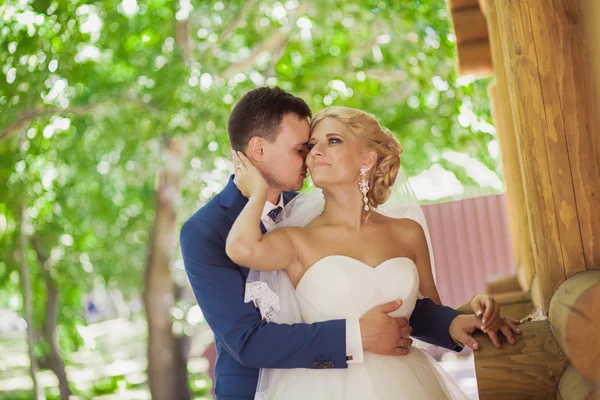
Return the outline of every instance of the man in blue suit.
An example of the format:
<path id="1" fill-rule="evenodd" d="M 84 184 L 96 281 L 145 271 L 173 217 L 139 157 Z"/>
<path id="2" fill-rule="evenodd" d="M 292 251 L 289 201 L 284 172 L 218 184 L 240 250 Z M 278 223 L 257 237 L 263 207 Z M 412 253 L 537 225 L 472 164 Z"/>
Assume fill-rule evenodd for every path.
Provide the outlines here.
<path id="1" fill-rule="evenodd" d="M 357 320 L 336 320 L 310 324 L 279 324 L 266 322 L 252 303 L 244 303 L 245 283 L 250 269 L 233 263 L 225 253 L 225 244 L 230 228 L 248 200 L 240 192 L 231 177 L 226 187 L 183 224 L 180 239 L 185 268 L 199 305 L 215 336 L 217 355 L 215 371 L 215 392 L 217 399 L 253 399 L 260 368 L 346 368 L 349 363 L 362 362 L 364 351 L 393 356 L 401 356 L 407 353 L 412 342 L 410 335 L 426 342 L 457 351 L 462 348 L 457 340 L 473 348 L 479 346 L 469 335 L 481 325 L 476 317 L 460 314 L 452 308 L 436 305 L 429 299 L 419 300 L 409 321 L 392 318 L 387 314 L 400 307 L 401 301 L 385 304 L 375 308 Z M 268 201 L 263 212 L 262 225 L 263 232 L 274 224 L 276 219 L 285 217 L 283 207 L 303 185 L 307 173 L 304 161 L 309 133 L 310 108 L 304 101 L 278 88 L 260 88 L 247 93 L 235 106 L 229 119 L 227 128 L 232 149 L 254 154 L 252 161 L 265 177 L 269 185 Z"/>

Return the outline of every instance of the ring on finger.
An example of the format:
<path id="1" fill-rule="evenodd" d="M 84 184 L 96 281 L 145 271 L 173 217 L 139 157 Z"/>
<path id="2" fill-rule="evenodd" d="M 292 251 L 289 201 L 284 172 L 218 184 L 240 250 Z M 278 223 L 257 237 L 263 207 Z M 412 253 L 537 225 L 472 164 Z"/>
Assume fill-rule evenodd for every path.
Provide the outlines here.
<path id="1" fill-rule="evenodd" d="M 243 166 L 243 164 L 240 164 L 236 166 L 236 170 L 238 170 L 242 168 Z"/>

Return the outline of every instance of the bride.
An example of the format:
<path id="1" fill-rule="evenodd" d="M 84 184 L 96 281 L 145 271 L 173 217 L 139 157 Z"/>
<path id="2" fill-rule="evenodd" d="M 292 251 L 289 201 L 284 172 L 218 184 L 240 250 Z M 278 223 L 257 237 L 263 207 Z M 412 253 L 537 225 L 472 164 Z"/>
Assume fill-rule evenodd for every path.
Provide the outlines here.
<path id="1" fill-rule="evenodd" d="M 334 319 L 358 318 L 373 307 L 400 298 L 404 304 L 391 316 L 409 318 L 418 297 L 423 296 L 440 303 L 435 283 L 426 231 L 415 219 L 392 216 L 380 210 L 389 198 L 400 171 L 401 146 L 390 131 L 382 128 L 373 116 L 359 110 L 341 107 L 330 107 L 319 112 L 313 118 L 306 163 L 315 186 L 322 189 L 323 199 L 299 194 L 286 209 L 286 224 L 263 235 L 259 226 L 262 211 L 267 198 L 267 184 L 261 174 L 240 151 L 236 157 L 236 185 L 249 200 L 230 231 L 226 245 L 227 254 L 235 262 L 258 271 L 286 271 L 275 276 L 280 285 L 275 292 L 268 290 L 275 301 L 255 301 L 265 318 L 279 313 L 278 322 L 290 323 L 303 321 L 309 323 Z M 365 353 L 363 363 L 349 364 L 347 369 L 296 369 L 262 370 L 256 398 L 295 400 L 306 399 L 431 399 L 466 398 L 432 358 L 419 348 L 411 348 L 409 355 L 396 357 Z M 260 277 L 248 280 L 268 281 L 263 273 L 257 272 Z"/>

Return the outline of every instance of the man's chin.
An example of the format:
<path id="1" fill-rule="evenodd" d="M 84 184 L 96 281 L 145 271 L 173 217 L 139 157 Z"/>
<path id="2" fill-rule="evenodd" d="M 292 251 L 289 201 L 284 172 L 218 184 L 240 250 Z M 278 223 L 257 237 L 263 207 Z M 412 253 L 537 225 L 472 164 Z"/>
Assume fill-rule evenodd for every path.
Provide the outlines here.
<path id="1" fill-rule="evenodd" d="M 288 191 L 298 191 L 302 189 L 303 187 L 303 182 L 302 182 L 298 184 L 297 184 L 292 188 Z"/>

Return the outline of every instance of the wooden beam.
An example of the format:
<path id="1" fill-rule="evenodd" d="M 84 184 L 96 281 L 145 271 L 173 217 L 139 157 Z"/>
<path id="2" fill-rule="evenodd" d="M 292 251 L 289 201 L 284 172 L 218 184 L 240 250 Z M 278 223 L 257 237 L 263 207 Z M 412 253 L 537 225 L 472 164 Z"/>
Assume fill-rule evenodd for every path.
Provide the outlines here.
<path id="1" fill-rule="evenodd" d="M 516 291 L 514 292 L 509 292 L 495 295 L 494 298 L 501 308 L 502 315 L 518 319 L 522 319 L 531 314 L 534 309 L 530 292 Z"/>
<path id="2" fill-rule="evenodd" d="M 496 295 L 509 292 L 517 292 L 522 290 L 517 277 L 515 274 L 503 276 L 492 280 L 486 280 L 485 285 L 486 293 L 490 295 Z"/>
<path id="3" fill-rule="evenodd" d="M 478 8 L 479 7 L 478 0 L 450 0 L 448 1 L 451 12 L 452 11 L 453 11 L 461 9 Z"/>
<path id="4" fill-rule="evenodd" d="M 458 72 L 460 76 L 473 75 L 479 78 L 483 78 L 491 76 L 493 73 L 493 69 L 490 50 L 489 40 L 485 39 L 475 42 L 469 42 L 457 47 L 458 61 Z"/>
<path id="5" fill-rule="evenodd" d="M 490 400 L 549 399 L 555 397 L 559 378 L 567 364 L 561 356 L 560 348 L 552 335 L 548 320 L 525 323 L 521 327 L 523 334 L 518 337 L 515 345 L 504 343 L 501 349 L 497 349 L 483 333 L 477 333 L 475 337 L 481 346 L 480 350 L 474 352 L 479 395 L 480 399 Z"/>
<path id="6" fill-rule="evenodd" d="M 597 243 L 600 233 L 600 203 L 597 192 L 600 187 L 600 170 L 595 143 L 597 134 L 593 129 L 588 93 L 591 89 L 587 78 L 585 50 L 580 30 L 576 22 L 581 15 L 575 0 L 515 0 L 507 1 L 497 0 L 496 5 L 511 104 L 515 122 L 529 218 L 532 235 L 534 262 L 539 280 L 543 309 L 547 312 L 552 294 L 566 278 L 584 270 L 600 267 L 600 247 Z"/>
<path id="7" fill-rule="evenodd" d="M 459 47 L 463 44 L 480 40 L 487 39 L 488 35 L 487 23 L 485 17 L 479 8 L 470 8 L 454 11 L 453 11 L 451 15 L 454 27 L 454 31 L 456 38 L 456 42 Z"/>
<path id="8" fill-rule="evenodd" d="M 580 4 L 582 9 L 582 13 L 584 17 L 582 23 L 584 34 L 584 40 L 587 49 L 590 49 L 589 54 L 590 56 L 588 69 L 592 78 L 591 83 L 594 87 L 592 98 L 593 109 L 592 114 L 596 116 L 595 121 L 595 128 L 597 133 L 600 126 L 600 52 L 593 49 L 600 49 L 600 24 L 597 22 L 600 21 L 600 1 L 580 0 Z M 600 148 L 600 135 L 598 133 L 596 143 L 597 148 Z M 600 159 L 600 151 L 598 156 Z"/>
<path id="9" fill-rule="evenodd" d="M 562 374 L 558 386 L 558 394 L 557 399 L 564 400 L 596 400 L 600 399 L 600 387 L 593 385 L 589 382 L 576 371 L 576 369 L 569 365 Z"/>
<path id="10" fill-rule="evenodd" d="M 549 311 L 549 319 L 556 339 L 576 370 L 590 382 L 600 385 L 600 346 L 591 339 L 598 337 L 598 330 L 600 326 L 600 271 L 586 271 L 575 275 L 565 281 L 558 289 L 552 298 Z"/>
<path id="11" fill-rule="evenodd" d="M 523 290 L 529 290 L 532 284 L 535 267 L 533 256 L 531 233 L 527 213 L 527 208 L 523 183 L 521 160 L 515 129 L 515 122 L 511 107 L 502 45 L 495 0 L 482 0 L 485 5 L 492 59 L 494 68 L 496 87 L 490 86 L 489 92 L 492 103 L 492 110 L 498 138 L 500 145 L 503 176 L 505 183 L 512 242 L 517 266 L 517 275 Z"/>
<path id="12" fill-rule="evenodd" d="M 478 0 L 479 6 L 480 9 L 483 14 L 487 18 L 488 13 L 487 0 Z"/>

